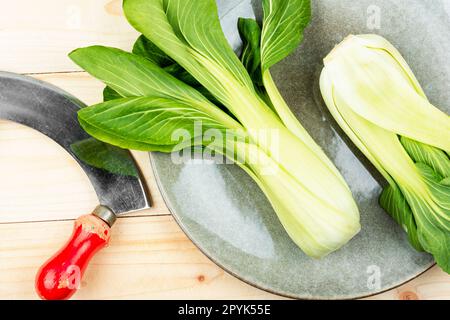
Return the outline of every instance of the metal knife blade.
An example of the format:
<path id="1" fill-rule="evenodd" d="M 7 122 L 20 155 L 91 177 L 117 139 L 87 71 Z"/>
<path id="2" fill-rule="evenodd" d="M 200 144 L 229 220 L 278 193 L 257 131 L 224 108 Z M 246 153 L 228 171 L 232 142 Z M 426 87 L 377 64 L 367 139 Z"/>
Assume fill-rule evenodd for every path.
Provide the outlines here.
<path id="1" fill-rule="evenodd" d="M 141 178 L 116 174 L 92 167 L 82 162 L 75 156 L 70 147 L 74 143 L 90 137 L 80 126 L 77 119 L 77 111 L 85 105 L 74 97 L 60 89 L 44 82 L 29 77 L 6 72 L 0 72 L 0 118 L 13 121 L 30 127 L 44 134 L 62 146 L 71 156 L 75 158 L 89 178 L 99 199 L 101 205 L 108 207 L 116 215 L 120 215 L 150 207 L 150 199 L 148 190 L 138 167 L 136 168 Z"/>

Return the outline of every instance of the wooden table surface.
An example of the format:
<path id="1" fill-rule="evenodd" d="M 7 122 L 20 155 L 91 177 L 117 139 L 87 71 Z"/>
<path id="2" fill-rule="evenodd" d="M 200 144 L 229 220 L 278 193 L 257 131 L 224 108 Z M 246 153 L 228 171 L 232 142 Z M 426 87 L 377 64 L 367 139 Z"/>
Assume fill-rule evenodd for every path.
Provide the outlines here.
<path id="1" fill-rule="evenodd" d="M 0 120 L 0 299 L 35 299 L 34 278 L 37 269 L 66 239 L 71 232 L 74 218 L 91 210 L 97 203 L 97 198 L 85 174 L 68 154 L 48 138 L 26 127 Z M 250 286 L 230 275 L 205 257 L 185 236 L 168 211 L 155 184 L 147 154 L 140 152 L 133 152 L 144 172 L 152 194 L 154 206 L 133 216 L 121 218 L 115 226 L 110 246 L 95 257 L 87 271 L 80 290 L 74 297 L 78 299 L 228 299 L 274 299 L 281 298 Z M 137 35 L 123 17 L 120 0 L 17 0 L 4 2 L 0 11 L 0 70 L 26 74 L 59 86 L 88 104 L 101 101 L 102 84 L 83 72 L 68 59 L 67 54 L 77 47 L 100 44 L 130 49 Z M 400 287 L 370 299 L 450 299 L 450 277 L 435 266 L 423 275 Z"/>

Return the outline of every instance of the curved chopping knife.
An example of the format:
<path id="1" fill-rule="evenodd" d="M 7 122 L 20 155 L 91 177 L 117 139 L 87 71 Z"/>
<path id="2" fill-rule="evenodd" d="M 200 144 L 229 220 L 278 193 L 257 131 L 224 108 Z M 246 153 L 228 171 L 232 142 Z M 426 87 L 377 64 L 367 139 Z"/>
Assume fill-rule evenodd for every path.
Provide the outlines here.
<path id="1" fill-rule="evenodd" d="M 36 289 L 41 298 L 48 299 L 67 299 L 78 289 L 83 274 L 90 260 L 94 254 L 108 243 L 110 236 L 110 229 L 116 220 L 116 216 L 149 207 L 149 194 L 138 169 L 139 177 L 122 175 L 112 173 L 91 167 L 76 158 L 70 147 L 74 143 L 89 138 L 88 134 L 80 127 L 77 118 L 77 111 L 85 105 L 67 93 L 53 86 L 31 78 L 10 73 L 0 72 L 0 118 L 13 121 L 30 127 L 48 136 L 60 145 L 76 159 L 90 180 L 101 204 L 95 208 L 91 214 L 80 217 L 76 220 L 72 236 L 65 246 L 60 250 L 41 267 L 36 278 Z M 128 154 L 132 161 L 132 156 Z"/>

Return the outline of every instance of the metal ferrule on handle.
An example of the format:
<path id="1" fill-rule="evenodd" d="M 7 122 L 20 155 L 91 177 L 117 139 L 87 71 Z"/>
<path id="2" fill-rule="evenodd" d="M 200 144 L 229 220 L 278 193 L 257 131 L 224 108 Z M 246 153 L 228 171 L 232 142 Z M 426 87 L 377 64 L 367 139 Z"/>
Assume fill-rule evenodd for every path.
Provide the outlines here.
<path id="1" fill-rule="evenodd" d="M 104 221 L 111 227 L 113 226 L 117 219 L 117 217 L 112 211 L 112 210 L 107 207 L 103 205 L 100 205 L 96 207 L 92 213 L 95 217 L 96 216 Z"/>

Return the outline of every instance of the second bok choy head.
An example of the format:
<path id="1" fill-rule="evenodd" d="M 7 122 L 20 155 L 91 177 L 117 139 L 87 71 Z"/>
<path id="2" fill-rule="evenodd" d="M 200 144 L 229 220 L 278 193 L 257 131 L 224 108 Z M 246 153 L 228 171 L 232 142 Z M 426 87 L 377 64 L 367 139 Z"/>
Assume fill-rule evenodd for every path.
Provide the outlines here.
<path id="1" fill-rule="evenodd" d="M 384 38 L 374 35 L 350 36 L 337 46 L 325 59 L 320 81 L 321 90 L 325 103 L 338 124 L 385 178 L 388 183 L 380 198 L 380 205 L 406 230 L 410 242 L 415 249 L 431 253 L 441 268 L 449 274 L 450 267 L 450 120 L 447 114 L 434 106 L 429 102 L 416 78 L 398 51 Z"/>
<path id="2" fill-rule="evenodd" d="M 269 73 L 270 68 L 291 53 L 301 41 L 304 29 L 309 22 L 311 13 L 309 0 L 263 0 L 264 16 L 262 29 L 255 20 L 241 19 L 238 26 L 245 44 L 242 56 L 238 57 L 228 43 L 221 28 L 215 0 L 124 0 L 123 5 L 126 18 L 141 34 L 131 54 L 118 49 L 96 46 L 78 49 L 70 53 L 70 58 L 92 75 L 107 84 L 104 94 L 106 102 L 85 108 L 79 112 L 79 121 L 87 132 L 101 141 L 124 148 L 152 151 L 169 152 L 192 146 L 222 154 L 234 161 L 252 177 L 267 197 L 291 239 L 308 255 L 319 258 L 343 246 L 360 230 L 358 210 L 347 185 L 336 168 L 293 115 L 277 89 Z M 180 144 L 176 132 L 184 130 L 188 137 Z M 201 131 L 196 130 L 196 123 L 201 123 Z"/>

